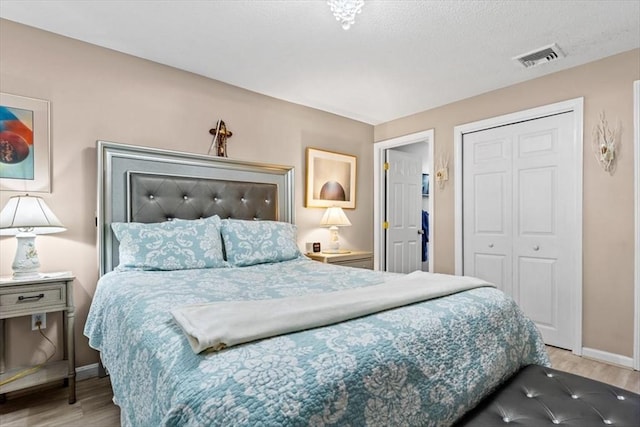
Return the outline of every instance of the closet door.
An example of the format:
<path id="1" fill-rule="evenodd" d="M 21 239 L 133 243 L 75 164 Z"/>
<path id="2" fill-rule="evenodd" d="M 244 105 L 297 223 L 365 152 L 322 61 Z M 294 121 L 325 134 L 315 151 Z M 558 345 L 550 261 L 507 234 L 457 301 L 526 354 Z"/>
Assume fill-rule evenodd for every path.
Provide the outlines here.
<path id="1" fill-rule="evenodd" d="M 512 157 L 513 137 L 510 129 L 501 127 L 463 136 L 463 196 L 464 274 L 479 277 L 492 283 L 509 295 L 513 295 L 512 264 L 513 231 L 512 218 L 513 193 L 512 188 Z"/>
<path id="2" fill-rule="evenodd" d="M 573 219 L 571 201 L 576 188 L 569 162 L 571 152 L 573 112 L 552 116 L 473 133 L 463 136 L 463 214 L 464 274 L 477 276 L 494 283 L 513 298 L 540 329 L 546 343 L 565 348 L 571 348 L 572 328 L 571 272 L 577 255 L 572 248 L 567 226 Z"/>

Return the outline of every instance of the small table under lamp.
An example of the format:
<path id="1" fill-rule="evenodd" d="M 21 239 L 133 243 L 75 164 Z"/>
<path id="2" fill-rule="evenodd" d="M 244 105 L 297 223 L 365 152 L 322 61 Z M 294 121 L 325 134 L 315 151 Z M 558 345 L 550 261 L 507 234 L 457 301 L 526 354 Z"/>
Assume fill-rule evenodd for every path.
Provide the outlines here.
<path id="1" fill-rule="evenodd" d="M 24 279 L 38 277 L 40 264 L 35 244 L 35 237 L 39 234 L 47 234 L 61 232 L 66 230 L 60 221 L 41 198 L 36 196 L 32 196 L 28 195 L 11 197 L 0 213 L 0 236 L 15 235 L 17 240 L 17 247 L 15 256 L 12 266 L 14 279 Z"/>
<path id="2" fill-rule="evenodd" d="M 320 222 L 321 226 L 329 227 L 330 235 L 330 239 L 329 248 L 321 252 L 326 253 L 335 254 L 344 253 L 350 253 L 349 250 L 340 250 L 339 240 L 338 227 L 345 226 L 350 226 L 352 225 L 341 207 L 328 207 Z"/>

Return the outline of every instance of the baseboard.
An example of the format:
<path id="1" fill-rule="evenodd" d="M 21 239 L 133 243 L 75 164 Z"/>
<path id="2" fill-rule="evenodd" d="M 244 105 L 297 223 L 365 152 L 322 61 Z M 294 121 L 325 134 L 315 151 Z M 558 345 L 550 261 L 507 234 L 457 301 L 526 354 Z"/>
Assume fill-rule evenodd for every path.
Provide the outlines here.
<path id="1" fill-rule="evenodd" d="M 603 351 L 600 350 L 583 347 L 582 352 L 583 357 L 589 358 L 608 363 L 628 368 L 633 369 L 633 358 Z"/>
<path id="2" fill-rule="evenodd" d="M 95 377 L 98 377 L 99 370 L 98 366 L 99 366 L 98 362 L 93 364 L 87 365 L 76 368 L 76 381 L 79 381 Z"/>

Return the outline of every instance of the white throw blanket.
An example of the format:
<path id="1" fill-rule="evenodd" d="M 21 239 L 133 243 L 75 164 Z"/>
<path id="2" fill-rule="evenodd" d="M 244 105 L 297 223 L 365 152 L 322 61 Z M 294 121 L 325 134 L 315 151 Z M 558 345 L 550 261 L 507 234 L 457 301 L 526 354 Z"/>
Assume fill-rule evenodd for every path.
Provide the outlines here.
<path id="1" fill-rule="evenodd" d="M 274 336 L 336 323 L 374 313 L 478 287 L 493 285 L 479 279 L 470 277 L 428 273 L 417 271 L 382 284 L 319 294 L 263 300 L 235 301 L 227 301 L 181 306 L 170 311 L 185 333 L 194 352 L 199 353 L 209 348 L 216 351 L 239 344 Z"/>

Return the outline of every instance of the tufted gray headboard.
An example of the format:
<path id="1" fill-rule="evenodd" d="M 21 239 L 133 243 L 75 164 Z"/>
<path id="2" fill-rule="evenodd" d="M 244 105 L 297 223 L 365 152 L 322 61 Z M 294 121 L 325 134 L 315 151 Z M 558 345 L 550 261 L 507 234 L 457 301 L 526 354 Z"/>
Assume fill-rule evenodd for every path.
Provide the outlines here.
<path id="1" fill-rule="evenodd" d="M 216 214 L 222 218 L 229 218 L 263 220 L 278 220 L 277 201 L 277 184 L 242 182 L 195 177 L 175 176 L 163 174 L 149 174 L 128 172 L 127 200 L 129 204 L 127 211 L 129 221 L 146 223 L 170 220 L 175 218 L 188 219 L 205 218 Z"/>
<path id="2" fill-rule="evenodd" d="M 98 141 L 98 204 L 97 217 L 100 276 L 110 271 L 118 264 L 118 243 L 111 230 L 111 222 L 159 222 L 174 218 L 189 219 L 203 218 L 216 214 L 223 218 L 294 221 L 293 184 L 293 167 L 245 162 L 210 156 Z"/>

